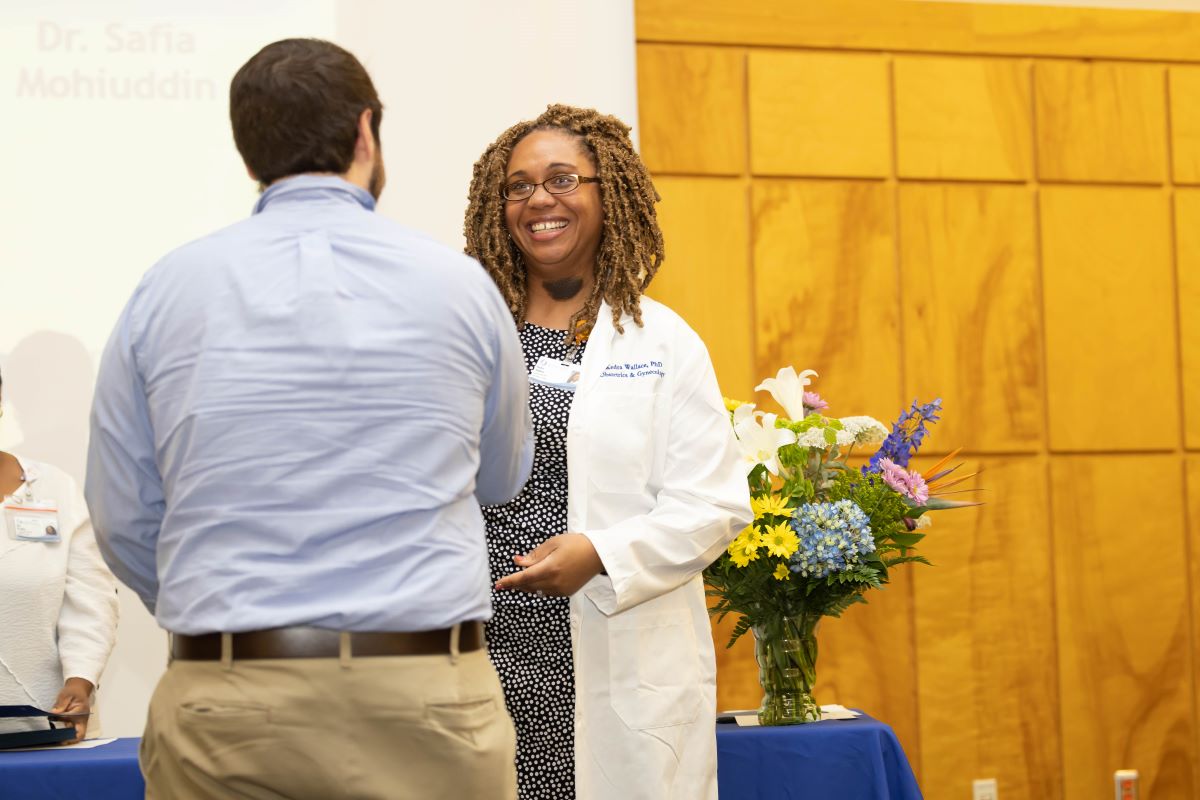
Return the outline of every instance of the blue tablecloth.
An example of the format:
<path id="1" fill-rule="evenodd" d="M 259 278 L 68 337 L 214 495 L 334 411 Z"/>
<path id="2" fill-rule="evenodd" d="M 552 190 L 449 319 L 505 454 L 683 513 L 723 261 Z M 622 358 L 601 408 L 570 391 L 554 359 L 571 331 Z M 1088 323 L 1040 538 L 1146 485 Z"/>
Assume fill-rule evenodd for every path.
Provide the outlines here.
<path id="1" fill-rule="evenodd" d="M 855 720 L 822 722 L 798 726 L 764 728 L 717 725 L 719 799 L 725 800 L 920 800 L 921 794 L 899 742 L 889 726 L 865 716 Z M 11 800 L 134 800 L 143 798 L 144 786 L 137 764 L 138 739 L 128 738 L 95 748 L 0 753 L 0 799 Z"/>
<path id="2" fill-rule="evenodd" d="M 717 725 L 719 800 L 920 800 L 922 796 L 902 747 L 889 726 L 864 715 L 854 720 L 833 720 L 794 726 L 768 727 L 738 727 L 732 723 Z"/>
<path id="3" fill-rule="evenodd" d="M 46 750 L 15 752 L 0 751 L 0 797 L 4 800 L 123 800 L 134 800 L 144 797 L 144 785 L 137 763 L 139 738 L 124 738 L 95 748 Z"/>

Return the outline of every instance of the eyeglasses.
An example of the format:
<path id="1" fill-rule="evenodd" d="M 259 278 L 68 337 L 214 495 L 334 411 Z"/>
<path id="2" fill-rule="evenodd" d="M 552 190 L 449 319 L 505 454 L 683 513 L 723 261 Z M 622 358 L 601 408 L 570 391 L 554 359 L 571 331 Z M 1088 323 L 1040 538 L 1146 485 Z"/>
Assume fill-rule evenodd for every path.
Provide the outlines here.
<path id="1" fill-rule="evenodd" d="M 575 174 L 557 174 L 540 183 L 536 183 L 525 181 L 514 182 L 501 188 L 500 194 L 506 201 L 519 201 L 528 199 L 533 195 L 540 184 L 549 194 L 560 195 L 569 193 L 577 189 L 582 183 L 600 183 L 599 178 L 582 176 Z"/>

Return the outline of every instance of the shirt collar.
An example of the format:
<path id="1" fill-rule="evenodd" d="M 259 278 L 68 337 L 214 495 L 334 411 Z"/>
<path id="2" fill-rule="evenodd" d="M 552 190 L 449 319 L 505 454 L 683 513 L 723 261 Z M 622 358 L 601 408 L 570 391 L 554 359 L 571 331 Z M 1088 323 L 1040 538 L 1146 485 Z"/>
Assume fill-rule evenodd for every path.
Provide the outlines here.
<path id="1" fill-rule="evenodd" d="M 337 176 L 304 174 L 277 181 L 264 191 L 255 205 L 252 214 L 260 213 L 270 205 L 280 205 L 286 203 L 323 201 L 346 202 L 356 202 L 369 211 L 375 210 L 376 200 L 368 191 Z"/>
<path id="2" fill-rule="evenodd" d="M 13 493 L 13 497 L 28 501 L 33 499 L 33 485 L 41 476 L 41 471 L 40 466 L 37 462 L 29 461 L 14 453 L 10 453 L 18 462 L 23 473 L 24 481 L 20 487 Z"/>

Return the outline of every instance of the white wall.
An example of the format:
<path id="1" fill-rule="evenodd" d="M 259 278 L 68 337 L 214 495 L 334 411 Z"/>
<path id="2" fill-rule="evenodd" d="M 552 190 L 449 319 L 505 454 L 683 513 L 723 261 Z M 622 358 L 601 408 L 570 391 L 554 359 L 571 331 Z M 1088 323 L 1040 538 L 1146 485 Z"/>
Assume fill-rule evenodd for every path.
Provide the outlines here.
<path id="1" fill-rule="evenodd" d="M 7 180 L 0 201 L 0 362 L 3 371 L 5 415 L 0 420 L 0 448 L 57 464 L 83 481 L 87 413 L 98 357 L 113 323 L 141 274 L 169 249 L 247 215 L 256 194 L 237 157 L 228 125 L 227 84 L 238 67 L 265 43 L 291 36 L 327 37 L 356 53 L 372 74 L 385 106 L 382 136 L 389 181 L 378 211 L 458 248 L 472 163 L 489 141 L 511 123 L 534 116 L 552 101 L 594 106 L 636 125 L 636 89 L 632 0 L 444 0 L 434 4 L 371 0 L 6 0 L 0 11 L 0 142 Z M 132 594 L 121 589 L 122 617 L 116 650 L 102 683 L 100 721 L 107 735 L 138 735 L 150 693 L 165 663 L 165 637 Z"/>

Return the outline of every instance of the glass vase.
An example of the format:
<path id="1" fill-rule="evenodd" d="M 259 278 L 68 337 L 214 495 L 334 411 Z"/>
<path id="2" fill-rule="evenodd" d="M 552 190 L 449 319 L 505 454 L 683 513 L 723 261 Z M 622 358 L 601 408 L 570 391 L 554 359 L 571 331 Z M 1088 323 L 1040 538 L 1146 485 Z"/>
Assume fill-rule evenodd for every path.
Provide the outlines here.
<path id="1" fill-rule="evenodd" d="M 799 724 L 819 720 L 821 712 L 812 694 L 816 676 L 816 662 L 818 651 L 816 631 L 820 616 L 799 615 L 791 616 L 780 615 L 768 619 L 753 629 L 756 657 L 759 667 L 759 678 L 764 694 L 758 714 L 760 724 L 766 726 Z"/>

